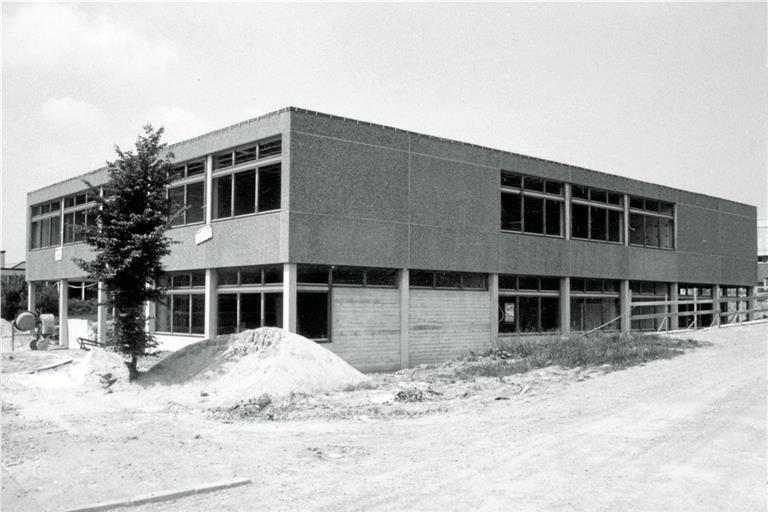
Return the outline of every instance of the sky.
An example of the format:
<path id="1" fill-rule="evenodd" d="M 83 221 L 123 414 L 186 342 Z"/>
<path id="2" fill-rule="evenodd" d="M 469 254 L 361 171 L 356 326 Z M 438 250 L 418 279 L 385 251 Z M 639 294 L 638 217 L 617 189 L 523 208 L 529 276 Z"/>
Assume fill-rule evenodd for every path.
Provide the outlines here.
<path id="1" fill-rule="evenodd" d="M 759 217 L 767 217 L 768 60 L 765 4 L 559 4 L 163 4 L 2 4 L 2 209 L 0 243 L 10 265 L 24 258 L 26 192 L 101 167 L 114 158 L 114 145 L 129 149 L 145 122 L 166 128 L 166 141 L 172 143 L 290 105 L 544 158 L 756 205 Z"/>

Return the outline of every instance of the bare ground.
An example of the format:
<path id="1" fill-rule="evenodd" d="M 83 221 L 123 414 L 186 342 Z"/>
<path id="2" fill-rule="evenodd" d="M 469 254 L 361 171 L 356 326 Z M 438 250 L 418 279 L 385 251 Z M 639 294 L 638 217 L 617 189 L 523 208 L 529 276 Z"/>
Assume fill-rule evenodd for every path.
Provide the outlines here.
<path id="1" fill-rule="evenodd" d="M 682 356 L 620 371 L 546 369 L 508 378 L 432 385 L 441 395 L 429 395 L 425 401 L 387 403 L 399 380 L 396 376 L 376 376 L 375 388 L 311 397 L 299 396 L 277 408 L 279 422 L 213 414 L 168 400 L 159 390 L 87 391 L 63 388 L 55 375 L 26 376 L 19 361 L 3 368 L 2 510 L 56 510 L 161 490 L 192 487 L 233 477 L 252 478 L 249 486 L 142 507 L 133 510 L 470 510 L 708 510 L 761 511 L 766 509 L 766 350 L 768 324 L 700 331 L 693 336 L 713 343 Z M 414 380 L 430 380 L 416 373 Z"/>

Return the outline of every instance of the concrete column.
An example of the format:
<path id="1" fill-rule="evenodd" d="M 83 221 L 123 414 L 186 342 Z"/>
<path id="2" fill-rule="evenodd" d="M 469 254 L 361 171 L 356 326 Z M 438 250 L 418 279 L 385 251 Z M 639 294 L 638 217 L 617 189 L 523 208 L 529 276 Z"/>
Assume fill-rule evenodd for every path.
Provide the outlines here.
<path id="1" fill-rule="evenodd" d="M 491 348 L 499 348 L 498 337 L 499 339 L 499 323 L 498 312 L 499 308 L 498 297 L 499 296 L 498 289 L 498 274 L 493 273 L 488 275 L 488 283 L 490 299 L 490 319 L 491 323 L 490 330 L 491 334 L 490 345 Z"/>
<path id="2" fill-rule="evenodd" d="M 27 310 L 34 312 L 36 305 L 36 299 L 35 295 L 36 289 L 36 283 L 31 281 L 27 283 Z"/>
<path id="3" fill-rule="evenodd" d="M 572 236 L 571 229 L 571 205 L 572 191 L 570 182 L 569 183 L 564 184 L 564 199 L 565 197 L 564 206 L 564 237 L 566 240 L 570 240 Z"/>
<path id="4" fill-rule="evenodd" d="M 400 309 L 400 368 L 407 368 L 410 366 L 409 351 L 409 270 L 406 268 L 400 270 L 399 275 Z"/>
<path id="5" fill-rule="evenodd" d="M 620 285 L 620 306 L 622 314 L 620 323 L 621 329 L 621 333 L 629 333 L 631 329 L 631 321 L 630 317 L 631 313 L 631 293 L 629 280 L 621 280 Z"/>
<path id="6" fill-rule="evenodd" d="M 560 328 L 562 336 L 569 336 L 571 327 L 571 302 L 570 281 L 570 277 L 562 277 L 560 281 Z"/>
<path id="7" fill-rule="evenodd" d="M 217 321 L 218 317 L 217 304 L 217 274 L 216 269 L 212 268 L 205 269 L 205 303 L 204 334 L 206 339 L 213 339 L 217 334 Z"/>
<path id="8" fill-rule="evenodd" d="M 669 283 L 670 289 L 670 296 L 669 294 L 670 301 L 675 301 L 679 300 L 679 287 L 677 282 Z M 675 330 L 679 329 L 679 317 L 677 316 L 670 315 L 669 320 L 669 330 Z M 669 307 L 670 313 L 677 313 L 679 309 L 679 305 L 675 304 Z"/>
<path id="9" fill-rule="evenodd" d="M 718 301 L 719 301 L 720 297 L 720 287 L 716 284 L 712 284 L 712 300 L 713 298 L 712 308 L 714 312 L 713 315 L 712 326 L 720 326 L 720 318 L 719 309 L 720 305 Z"/>
<path id="10" fill-rule="evenodd" d="M 58 282 L 59 290 L 59 345 L 65 347 L 69 347 L 68 324 L 68 280 L 63 279 Z"/>
<path id="11" fill-rule="evenodd" d="M 213 185 L 212 181 L 213 163 L 213 155 L 207 155 L 205 162 L 205 204 L 205 223 L 210 225 L 213 217 Z"/>
<path id="12" fill-rule="evenodd" d="M 294 263 L 285 263 L 283 271 L 283 328 L 291 332 L 295 333 L 297 328 L 297 265 Z"/>
<path id="13" fill-rule="evenodd" d="M 107 327 L 106 322 L 108 313 L 106 288 L 103 282 L 99 281 L 97 287 L 97 341 L 102 344 L 106 343 L 107 337 Z"/>

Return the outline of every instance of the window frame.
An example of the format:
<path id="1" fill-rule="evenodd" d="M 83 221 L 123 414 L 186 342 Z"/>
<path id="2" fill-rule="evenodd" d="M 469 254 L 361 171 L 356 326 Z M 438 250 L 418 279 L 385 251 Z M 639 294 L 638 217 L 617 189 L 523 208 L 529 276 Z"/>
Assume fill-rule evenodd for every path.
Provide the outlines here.
<path id="1" fill-rule="evenodd" d="M 501 232 L 559 238 L 565 238 L 565 183 L 555 180 L 500 169 L 500 205 L 505 194 L 518 196 L 520 200 L 520 230 L 509 229 L 501 225 Z M 542 232 L 526 231 L 526 212 L 525 201 L 526 197 L 542 200 L 541 217 Z M 558 214 L 559 234 L 548 233 L 548 215 L 550 200 L 559 204 Z M 526 188 L 526 182 L 530 180 L 534 180 L 541 183 L 541 190 Z M 504 184 L 504 180 L 512 178 L 519 181 L 519 185 Z M 560 193 L 549 192 L 550 185 L 556 185 Z"/>
<path id="2" fill-rule="evenodd" d="M 279 207 L 274 209 L 260 211 L 259 206 L 259 197 L 261 189 L 260 179 L 262 170 L 272 171 L 278 165 L 281 179 L 280 194 L 282 196 L 282 182 L 283 170 L 281 161 L 274 161 L 256 162 L 250 161 L 240 165 L 235 165 L 217 170 L 212 173 L 212 202 L 217 205 L 217 208 L 211 212 L 213 222 L 245 217 L 253 215 L 258 215 L 278 212 L 283 210 L 282 198 L 280 196 Z M 254 198 L 253 211 L 235 215 L 236 185 L 235 187 L 237 174 L 244 174 L 254 170 Z M 230 177 L 229 204 L 229 215 L 225 216 L 218 216 L 218 191 L 217 180 L 228 176 Z"/>
<path id="3" fill-rule="evenodd" d="M 676 232 L 676 220 L 677 204 L 657 199 L 652 199 L 639 196 L 630 196 L 627 218 L 631 219 L 632 215 L 639 216 L 642 220 L 642 225 L 641 232 L 643 243 L 636 243 L 631 241 L 633 237 L 628 237 L 627 244 L 633 247 L 640 247 L 672 251 L 675 251 L 677 247 Z M 657 220 L 658 224 L 657 236 L 658 234 L 658 245 L 650 244 L 646 243 L 648 231 L 647 232 L 646 221 L 649 216 Z M 671 247 L 664 247 L 662 241 L 662 221 L 668 222 L 671 235 Z M 648 201 L 658 205 L 656 209 L 649 209 L 646 205 Z M 665 206 L 672 213 L 661 213 L 665 210 Z M 631 221 L 627 227 L 627 231 L 631 230 Z M 632 206 L 633 203 L 637 204 L 639 202 L 643 206 Z"/>

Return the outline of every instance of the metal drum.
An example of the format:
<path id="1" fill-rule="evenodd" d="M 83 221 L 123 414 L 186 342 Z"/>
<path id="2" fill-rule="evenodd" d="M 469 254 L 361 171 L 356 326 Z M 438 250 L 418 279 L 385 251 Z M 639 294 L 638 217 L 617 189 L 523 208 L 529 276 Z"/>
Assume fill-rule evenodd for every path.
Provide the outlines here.
<path id="1" fill-rule="evenodd" d="M 25 311 L 17 315 L 14 321 L 14 325 L 18 331 L 30 331 L 34 329 L 36 325 L 37 320 L 35 314 L 29 311 Z"/>

